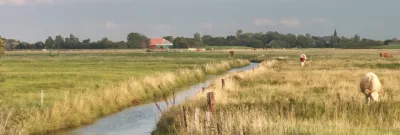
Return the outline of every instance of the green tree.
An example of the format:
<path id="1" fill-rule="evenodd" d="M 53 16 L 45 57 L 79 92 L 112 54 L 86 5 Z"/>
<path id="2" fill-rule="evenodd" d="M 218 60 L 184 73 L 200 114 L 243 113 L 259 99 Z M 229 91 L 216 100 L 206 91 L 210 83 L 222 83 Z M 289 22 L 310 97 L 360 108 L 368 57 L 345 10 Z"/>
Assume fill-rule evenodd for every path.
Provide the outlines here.
<path id="1" fill-rule="evenodd" d="M 237 29 L 236 36 L 237 37 L 239 37 L 242 33 L 243 35 L 243 30 L 239 29 L 238 31 Z"/>
<path id="2" fill-rule="evenodd" d="M 81 43 L 85 44 L 89 44 L 90 43 L 90 39 L 86 39 L 81 41 L 83 42 Z"/>
<path id="3" fill-rule="evenodd" d="M 308 46 L 308 42 L 306 36 L 302 35 L 298 35 L 297 37 L 296 44 L 297 47 L 306 48 L 310 47 Z"/>
<path id="4" fill-rule="evenodd" d="M 173 47 L 176 48 L 198 48 L 205 47 L 204 43 L 200 41 L 196 40 L 192 38 L 189 38 L 179 37 L 174 40 L 174 42 Z"/>
<path id="5" fill-rule="evenodd" d="M 316 46 L 315 40 L 311 37 L 311 34 L 307 33 L 306 34 L 306 38 L 308 45 L 307 46 L 308 48 L 312 48 Z"/>
<path id="6" fill-rule="evenodd" d="M 360 42 L 360 36 L 356 34 L 355 36 L 354 34 L 353 41 L 354 42 Z"/>
<path id="7" fill-rule="evenodd" d="M 150 39 L 145 36 L 145 35 L 138 33 L 130 33 L 129 35 L 128 33 L 127 40 L 127 44 L 129 48 L 146 48 L 148 47 L 150 43 Z"/>
<path id="8" fill-rule="evenodd" d="M 212 45 L 212 43 L 213 37 L 210 35 L 203 35 L 202 39 L 203 43 L 208 45 Z"/>
<path id="9" fill-rule="evenodd" d="M 53 37 L 48 37 L 45 42 L 45 46 L 47 49 L 51 49 L 53 46 L 55 44 L 53 39 L 51 38 Z"/>
<path id="10" fill-rule="evenodd" d="M 200 33 L 195 33 L 193 38 L 198 41 L 201 41 L 201 37 Z"/>
<path id="11" fill-rule="evenodd" d="M 290 33 L 285 35 L 284 34 L 282 41 L 284 41 L 288 44 L 289 44 L 290 47 L 296 47 L 296 35 Z"/>
<path id="12" fill-rule="evenodd" d="M 60 35 L 59 35 L 57 36 L 56 37 L 54 41 L 55 47 L 55 48 L 59 49 L 65 42 L 64 38 Z"/>
<path id="13" fill-rule="evenodd" d="M 5 44 L 2 38 L 1 37 L 0 35 L 0 57 L 4 57 L 5 55 Z"/>
<path id="14" fill-rule="evenodd" d="M 174 37 L 172 36 L 167 36 L 163 37 L 163 38 L 171 42 L 172 44 L 174 40 Z"/>

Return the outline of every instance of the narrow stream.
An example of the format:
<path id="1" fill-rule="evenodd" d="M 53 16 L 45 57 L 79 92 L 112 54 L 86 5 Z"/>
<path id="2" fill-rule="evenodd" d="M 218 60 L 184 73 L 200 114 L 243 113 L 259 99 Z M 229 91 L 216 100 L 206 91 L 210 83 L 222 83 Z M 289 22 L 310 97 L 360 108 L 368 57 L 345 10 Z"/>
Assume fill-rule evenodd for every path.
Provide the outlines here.
<path id="1" fill-rule="evenodd" d="M 157 122 L 161 115 L 154 103 L 148 103 L 150 104 L 145 104 L 128 108 L 125 109 L 117 113 L 99 119 L 93 124 L 72 129 L 65 131 L 61 131 L 50 134 L 57 135 L 133 135 L 149 135 L 155 127 Z M 213 83 L 215 76 L 209 76 L 206 82 L 199 83 L 190 87 L 186 90 L 182 90 L 182 91 L 176 94 L 176 98 L 175 100 L 176 104 L 182 103 L 186 98 L 190 98 L 196 95 L 196 93 L 204 87 L 208 87 L 212 81 Z M 250 70 L 257 66 L 260 63 L 250 63 L 250 65 L 245 67 L 239 68 L 235 68 L 228 71 L 229 72 L 234 72 L 241 71 Z M 164 101 L 160 101 L 156 103 L 158 103 L 162 109 L 166 109 L 166 105 Z"/>

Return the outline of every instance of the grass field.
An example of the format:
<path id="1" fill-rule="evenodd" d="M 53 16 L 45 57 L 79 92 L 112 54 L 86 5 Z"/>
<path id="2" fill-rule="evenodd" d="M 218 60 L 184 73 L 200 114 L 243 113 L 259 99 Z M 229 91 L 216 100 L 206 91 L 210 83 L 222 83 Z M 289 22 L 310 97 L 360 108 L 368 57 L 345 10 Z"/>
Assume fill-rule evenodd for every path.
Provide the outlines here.
<path id="1" fill-rule="evenodd" d="M 222 49 L 249 49 L 252 47 L 240 46 L 207 46 L 207 48 Z"/>
<path id="2" fill-rule="evenodd" d="M 218 130 L 224 134 L 237 134 L 241 133 L 249 135 L 269 134 L 274 135 L 280 134 L 295 135 L 327 135 L 346 134 L 350 135 L 381 134 L 400 134 L 400 93 L 399 88 L 400 78 L 399 74 L 400 64 L 399 58 L 400 50 L 386 50 L 394 55 L 394 59 L 381 59 L 379 55 L 380 50 L 353 50 L 331 49 L 318 49 L 296 50 L 279 50 L 269 51 L 263 55 L 265 60 L 280 56 L 286 59 L 268 61 L 253 71 L 244 72 L 232 74 L 222 77 L 226 79 L 226 89 L 221 90 L 220 78 L 207 90 L 215 92 L 216 110 L 212 115 L 210 127 L 205 128 L 206 97 L 206 93 L 199 94 L 195 99 L 189 101 L 184 104 L 188 109 L 188 131 L 183 125 L 183 115 L 180 107 L 174 107 L 164 115 L 153 134 L 217 134 Z M 368 105 L 365 104 L 365 96 L 360 92 L 359 85 L 362 76 L 369 72 L 375 72 L 382 83 L 385 94 L 381 96 L 381 102 Z M 307 53 L 308 59 L 305 67 L 300 67 L 299 55 L 303 53 Z M 196 131 L 194 119 L 195 108 L 199 108 L 199 127 Z"/>
<path id="3" fill-rule="evenodd" d="M 158 95 L 169 94 L 176 88 L 204 80 L 206 74 L 216 74 L 232 68 L 247 65 L 248 60 L 234 60 L 238 58 L 248 59 L 257 55 L 253 53 L 239 53 L 232 58 L 228 53 L 212 52 L 172 52 L 146 53 L 142 50 L 82 50 L 78 51 L 62 51 L 59 56 L 50 57 L 47 52 L 36 51 L 8 52 L 5 58 L 0 59 L 0 70 L 4 75 L 5 82 L 0 84 L 0 129 L 0 134 L 22 134 L 41 133 L 62 128 L 78 126 L 92 121 L 99 117 L 119 110 L 128 106 L 151 101 L 154 94 Z M 44 90 L 44 107 L 40 103 L 40 90 Z"/>
<path id="4" fill-rule="evenodd" d="M 393 45 L 390 45 L 378 46 L 374 48 L 378 49 L 400 49 L 400 44 L 391 44 Z"/>

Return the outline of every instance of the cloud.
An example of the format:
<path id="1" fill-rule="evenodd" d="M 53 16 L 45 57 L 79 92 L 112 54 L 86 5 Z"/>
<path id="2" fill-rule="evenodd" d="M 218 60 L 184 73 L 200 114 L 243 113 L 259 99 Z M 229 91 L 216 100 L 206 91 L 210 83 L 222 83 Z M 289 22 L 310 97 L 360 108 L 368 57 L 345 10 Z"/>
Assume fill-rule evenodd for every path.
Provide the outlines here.
<path id="1" fill-rule="evenodd" d="M 285 18 L 281 19 L 280 23 L 285 26 L 292 27 L 296 27 L 300 25 L 300 20 L 299 20 L 295 18 Z"/>
<path id="2" fill-rule="evenodd" d="M 29 4 L 32 3 L 30 4 L 40 3 L 38 4 L 43 3 L 53 3 L 53 0 L 0 0 L 0 5 L 8 4 L 15 5 L 20 5 Z"/>
<path id="3" fill-rule="evenodd" d="M 325 23 L 329 22 L 329 19 L 325 18 L 314 18 L 310 20 L 309 23 L 313 23 L 311 24 L 318 23 Z"/>
<path id="4" fill-rule="evenodd" d="M 276 23 L 276 21 L 266 18 L 261 18 L 263 19 L 257 19 L 253 20 L 253 24 L 258 26 L 267 25 L 275 25 Z"/>
<path id="5" fill-rule="evenodd" d="M 105 28 L 110 29 L 115 29 L 119 27 L 118 25 L 111 21 L 107 21 L 105 24 Z"/>

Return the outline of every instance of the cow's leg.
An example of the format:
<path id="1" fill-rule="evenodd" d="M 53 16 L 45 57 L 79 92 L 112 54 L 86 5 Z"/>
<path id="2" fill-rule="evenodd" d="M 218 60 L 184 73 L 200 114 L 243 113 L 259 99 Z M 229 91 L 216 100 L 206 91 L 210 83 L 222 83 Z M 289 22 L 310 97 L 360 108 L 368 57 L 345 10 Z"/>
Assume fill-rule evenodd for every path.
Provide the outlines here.
<path id="1" fill-rule="evenodd" d="M 370 100 L 369 96 L 367 95 L 365 95 L 366 100 L 366 104 L 369 104 Z"/>

